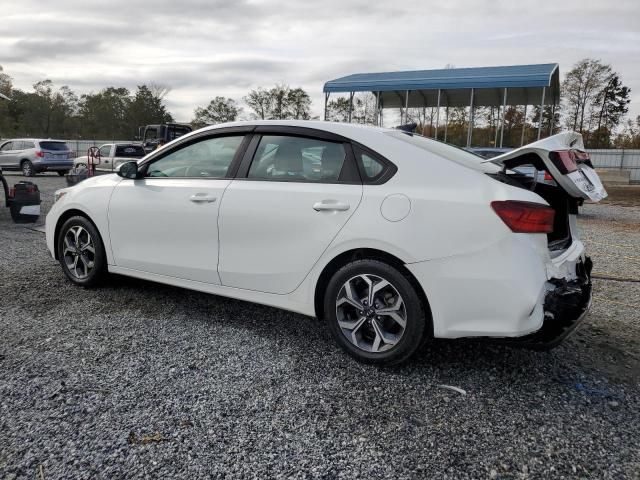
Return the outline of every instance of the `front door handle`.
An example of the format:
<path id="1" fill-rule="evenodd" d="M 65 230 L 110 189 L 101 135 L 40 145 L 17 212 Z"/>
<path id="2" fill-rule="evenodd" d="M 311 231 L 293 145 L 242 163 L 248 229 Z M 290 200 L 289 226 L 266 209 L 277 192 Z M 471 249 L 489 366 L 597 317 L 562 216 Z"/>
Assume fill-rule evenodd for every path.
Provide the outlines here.
<path id="1" fill-rule="evenodd" d="M 316 211 L 345 211 L 349 210 L 350 206 L 349 204 L 334 201 L 327 200 L 315 203 L 312 208 Z"/>
<path id="2" fill-rule="evenodd" d="M 215 197 L 209 196 L 205 194 L 195 194 L 189 197 L 190 201 L 196 203 L 211 203 L 216 201 L 218 199 Z"/>

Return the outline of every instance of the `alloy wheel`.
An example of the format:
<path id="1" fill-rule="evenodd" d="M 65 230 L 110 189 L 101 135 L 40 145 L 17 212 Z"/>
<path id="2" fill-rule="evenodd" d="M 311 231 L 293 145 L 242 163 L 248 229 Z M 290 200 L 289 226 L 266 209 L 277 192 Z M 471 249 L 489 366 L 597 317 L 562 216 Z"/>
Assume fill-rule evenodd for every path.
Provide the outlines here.
<path id="1" fill-rule="evenodd" d="M 69 272 L 76 278 L 81 280 L 87 278 L 95 266 L 95 246 L 92 237 L 86 229 L 78 225 L 69 228 L 65 234 L 63 241 L 63 256 L 65 264 Z"/>
<path id="2" fill-rule="evenodd" d="M 396 288 L 388 281 L 380 276 L 368 274 L 361 274 L 350 279 L 341 286 L 336 299 L 336 314 L 341 333 L 354 345 L 365 352 L 378 353 L 387 351 L 394 347 L 401 339 L 405 331 L 407 323 L 407 313 L 404 301 Z"/>
<path id="3" fill-rule="evenodd" d="M 33 168 L 30 162 L 29 163 L 28 161 L 23 163 L 22 168 L 23 175 L 29 177 L 33 175 Z"/>

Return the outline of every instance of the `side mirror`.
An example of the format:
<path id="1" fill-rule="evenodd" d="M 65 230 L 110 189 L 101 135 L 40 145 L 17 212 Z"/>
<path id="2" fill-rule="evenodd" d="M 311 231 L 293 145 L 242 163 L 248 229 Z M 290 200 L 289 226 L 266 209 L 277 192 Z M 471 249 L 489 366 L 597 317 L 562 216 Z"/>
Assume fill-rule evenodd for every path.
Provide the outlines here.
<path id="1" fill-rule="evenodd" d="M 138 179 L 138 165 L 136 161 L 129 161 L 121 164 L 116 172 L 118 176 L 128 179 Z"/>

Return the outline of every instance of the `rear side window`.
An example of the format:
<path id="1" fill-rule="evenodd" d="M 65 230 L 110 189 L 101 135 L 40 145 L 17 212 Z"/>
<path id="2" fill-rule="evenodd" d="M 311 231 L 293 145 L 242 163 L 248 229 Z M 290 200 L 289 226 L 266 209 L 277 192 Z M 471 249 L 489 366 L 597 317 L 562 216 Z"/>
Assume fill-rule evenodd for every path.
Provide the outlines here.
<path id="1" fill-rule="evenodd" d="M 141 158 L 145 156 L 145 152 L 143 147 L 138 145 L 117 145 L 116 148 L 115 156 L 118 157 Z"/>
<path id="2" fill-rule="evenodd" d="M 338 182 L 346 157 L 346 152 L 343 144 L 311 138 L 279 135 L 264 135 L 261 139 L 248 173 L 248 178 L 282 181 L 317 182 Z"/>
<path id="3" fill-rule="evenodd" d="M 35 143 L 31 141 L 23 141 L 22 149 L 34 149 L 35 147 Z"/>
<path id="4" fill-rule="evenodd" d="M 62 142 L 50 141 L 40 141 L 42 142 L 39 142 L 41 150 L 58 151 L 68 151 L 69 149 L 66 143 Z"/>
<path id="5" fill-rule="evenodd" d="M 382 172 L 384 168 L 383 164 L 370 155 L 366 153 L 362 152 L 360 156 L 363 172 L 366 178 L 370 180 L 374 179 L 379 176 Z"/>

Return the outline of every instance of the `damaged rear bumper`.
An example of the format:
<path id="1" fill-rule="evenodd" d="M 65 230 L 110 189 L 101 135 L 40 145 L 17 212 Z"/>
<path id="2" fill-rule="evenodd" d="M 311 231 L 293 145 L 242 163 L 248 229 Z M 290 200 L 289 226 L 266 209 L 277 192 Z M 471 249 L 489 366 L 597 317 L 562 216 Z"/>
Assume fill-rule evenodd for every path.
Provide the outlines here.
<path id="1" fill-rule="evenodd" d="M 559 344 L 578 327 L 587 314 L 592 301 L 592 284 L 591 279 L 592 261 L 588 256 L 583 261 L 577 264 L 576 269 L 577 279 L 569 281 L 562 279 L 551 279 L 550 284 L 554 287 L 545 295 L 544 306 L 544 319 L 542 327 L 534 333 L 521 337 L 506 339 L 502 339 L 506 342 L 537 350 L 550 350 Z"/>

